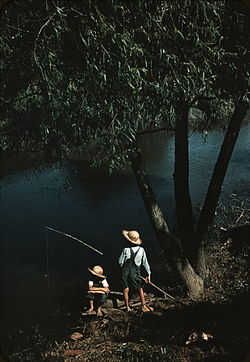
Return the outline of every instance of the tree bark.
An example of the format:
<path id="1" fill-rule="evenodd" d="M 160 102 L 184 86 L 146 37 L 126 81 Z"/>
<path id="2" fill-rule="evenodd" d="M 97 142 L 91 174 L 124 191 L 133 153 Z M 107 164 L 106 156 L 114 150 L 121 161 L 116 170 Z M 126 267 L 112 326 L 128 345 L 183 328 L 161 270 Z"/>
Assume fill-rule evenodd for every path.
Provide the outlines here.
<path id="1" fill-rule="evenodd" d="M 198 250 L 196 256 L 196 264 L 195 268 L 198 273 L 204 281 L 206 280 L 209 274 L 209 270 L 207 260 L 207 250 L 206 245 L 207 244 L 203 243 Z"/>
<path id="2" fill-rule="evenodd" d="M 133 157 L 131 157 L 131 166 L 137 181 L 138 186 L 141 192 L 144 202 L 147 211 L 158 240 L 162 248 L 169 263 L 173 269 L 181 278 L 184 282 L 187 288 L 187 292 L 190 298 L 197 299 L 203 292 L 203 282 L 199 275 L 195 273 L 192 267 L 184 256 L 176 239 L 170 234 L 169 228 L 161 210 L 156 200 L 156 198 L 145 170 L 140 151 L 138 150 L 137 154 Z"/>
<path id="3" fill-rule="evenodd" d="M 189 166 L 188 143 L 188 115 L 189 109 L 187 104 L 179 102 L 178 107 L 176 110 L 177 116 L 175 128 L 175 159 L 174 180 L 174 184 L 176 207 L 176 211 L 178 227 L 181 236 L 183 249 L 185 256 L 190 260 L 192 260 L 192 255 L 194 248 L 194 231 L 193 226 L 192 205 L 189 188 Z"/>
<path id="4" fill-rule="evenodd" d="M 217 161 L 215 165 L 208 189 L 203 206 L 197 227 L 195 239 L 196 239 L 196 263 L 198 272 L 202 274 L 202 270 L 206 270 L 204 263 L 204 255 L 207 243 L 207 235 L 209 226 L 213 220 L 224 180 L 225 176 L 234 147 L 238 137 L 241 126 L 249 108 L 249 104 L 248 101 L 241 98 L 238 102 L 236 106 L 226 132 Z"/>

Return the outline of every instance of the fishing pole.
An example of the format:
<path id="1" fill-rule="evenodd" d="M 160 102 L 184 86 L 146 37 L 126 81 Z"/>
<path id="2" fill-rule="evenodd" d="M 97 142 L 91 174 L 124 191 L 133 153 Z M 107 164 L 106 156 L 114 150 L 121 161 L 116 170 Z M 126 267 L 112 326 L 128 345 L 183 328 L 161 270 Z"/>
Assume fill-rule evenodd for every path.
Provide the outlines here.
<path id="1" fill-rule="evenodd" d="M 63 235 L 75 240 L 87 247 L 93 250 L 103 256 L 105 256 L 103 255 L 105 254 L 100 251 L 96 249 L 90 245 L 75 237 L 71 235 L 58 230 L 47 226 L 45 228 L 47 229 Z"/>
<path id="2" fill-rule="evenodd" d="M 171 299 L 175 300 L 175 298 L 171 296 L 171 295 L 166 292 L 150 281 L 147 281 L 145 278 L 141 277 L 142 281 L 143 279 L 145 283 L 149 283 L 151 285 L 155 288 L 162 292 L 163 294 Z"/>
<path id="3" fill-rule="evenodd" d="M 99 254 L 103 256 L 105 256 L 104 253 L 93 247 L 87 243 L 82 241 L 82 240 L 71 235 L 56 229 L 46 226 L 46 229 L 57 233 L 68 237 L 78 242 L 94 251 Z M 145 278 L 141 277 L 142 280 L 147 283 L 151 285 L 163 293 L 165 297 L 167 297 L 173 300 L 177 300 L 174 297 L 167 293 L 163 290 L 150 281 L 147 281 Z M 46 236 L 47 244 L 48 246 L 48 239 L 46 234 Z M 48 266 L 48 262 L 47 263 L 47 268 Z M 48 275 L 50 274 L 48 273 L 47 273 Z M 48 258 L 46 259 L 48 260 Z M 112 261 L 113 263 L 113 260 Z"/>

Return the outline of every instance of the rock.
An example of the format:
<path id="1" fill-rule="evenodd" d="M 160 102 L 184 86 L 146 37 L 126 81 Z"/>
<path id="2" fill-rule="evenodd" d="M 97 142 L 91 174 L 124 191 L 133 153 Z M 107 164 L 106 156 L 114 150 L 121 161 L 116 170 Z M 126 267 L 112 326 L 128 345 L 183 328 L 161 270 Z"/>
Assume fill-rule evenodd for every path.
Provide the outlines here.
<path id="1" fill-rule="evenodd" d="M 84 337 L 83 336 L 81 333 L 77 332 L 76 332 L 72 334 L 71 333 L 70 338 L 73 340 L 78 340 Z"/>
<path id="2" fill-rule="evenodd" d="M 207 341 L 212 338 L 214 338 L 211 334 L 202 332 L 203 333 L 198 333 L 194 332 L 190 334 L 186 342 L 185 341 L 186 345 L 187 345 L 195 342 L 199 340 L 203 340 Z"/>
<path id="3" fill-rule="evenodd" d="M 65 350 L 64 353 L 65 356 L 75 356 L 80 355 L 85 353 L 85 351 L 83 350 Z"/>

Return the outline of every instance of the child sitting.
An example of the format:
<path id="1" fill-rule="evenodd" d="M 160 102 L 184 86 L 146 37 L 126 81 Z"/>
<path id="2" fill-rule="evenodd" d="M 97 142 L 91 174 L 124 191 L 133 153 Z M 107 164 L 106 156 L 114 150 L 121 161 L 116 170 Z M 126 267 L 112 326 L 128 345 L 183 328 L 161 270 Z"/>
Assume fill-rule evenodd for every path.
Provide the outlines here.
<path id="1" fill-rule="evenodd" d="M 103 275 L 103 270 L 101 266 L 98 265 L 93 267 L 93 269 L 88 268 L 89 272 L 93 275 L 91 275 L 91 280 L 89 280 L 88 285 L 88 290 L 87 297 L 89 300 L 89 306 L 90 306 L 87 312 L 89 314 L 94 314 L 95 311 L 97 315 L 98 316 L 102 316 L 102 312 L 101 308 L 103 304 L 107 301 L 108 294 L 110 290 L 109 289 L 109 285 L 107 281 L 106 276 Z"/>

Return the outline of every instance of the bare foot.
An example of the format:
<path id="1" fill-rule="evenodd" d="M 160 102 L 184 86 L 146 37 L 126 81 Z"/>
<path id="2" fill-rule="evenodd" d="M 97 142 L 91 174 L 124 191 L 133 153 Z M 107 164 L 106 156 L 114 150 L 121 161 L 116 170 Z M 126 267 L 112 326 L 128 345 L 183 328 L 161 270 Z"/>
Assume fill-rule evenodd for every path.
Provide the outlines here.
<path id="1" fill-rule="evenodd" d="M 154 309 L 151 307 L 146 305 L 142 305 L 142 308 L 141 308 L 143 312 L 152 312 Z"/>
<path id="2" fill-rule="evenodd" d="M 132 312 L 134 310 L 129 307 L 127 307 L 126 311 L 128 312 Z"/>
<path id="3" fill-rule="evenodd" d="M 89 315 L 94 314 L 95 314 L 94 308 L 91 308 L 87 310 L 87 314 L 91 314 Z"/>
<path id="4" fill-rule="evenodd" d="M 102 310 L 98 308 L 97 312 L 97 316 L 102 316 L 103 315 Z"/>

